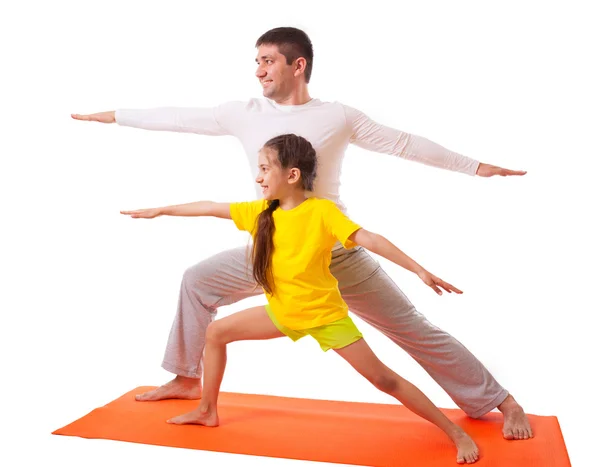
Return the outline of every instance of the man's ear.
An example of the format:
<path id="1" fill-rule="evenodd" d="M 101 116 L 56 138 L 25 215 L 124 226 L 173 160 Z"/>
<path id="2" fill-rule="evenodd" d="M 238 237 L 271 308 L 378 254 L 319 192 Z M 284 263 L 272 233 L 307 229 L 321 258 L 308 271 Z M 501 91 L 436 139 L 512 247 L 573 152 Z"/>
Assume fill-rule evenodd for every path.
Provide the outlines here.
<path id="1" fill-rule="evenodd" d="M 303 75 L 306 69 L 306 59 L 302 57 L 299 57 L 299 58 L 295 60 L 294 71 L 294 76 L 298 76 Z"/>

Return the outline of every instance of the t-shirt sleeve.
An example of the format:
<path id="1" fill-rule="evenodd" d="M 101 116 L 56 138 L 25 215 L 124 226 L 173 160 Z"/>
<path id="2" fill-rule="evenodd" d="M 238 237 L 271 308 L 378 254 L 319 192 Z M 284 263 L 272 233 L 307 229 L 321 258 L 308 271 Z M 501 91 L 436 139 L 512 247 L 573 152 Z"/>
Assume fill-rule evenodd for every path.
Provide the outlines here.
<path id="1" fill-rule="evenodd" d="M 232 219 L 239 230 L 247 231 L 253 234 L 256 225 L 256 221 L 261 212 L 268 206 L 265 200 L 258 200 L 250 202 L 230 203 L 230 213 Z"/>
<path id="2" fill-rule="evenodd" d="M 352 242 L 349 238 L 352 234 L 362 227 L 349 219 L 332 201 L 326 200 L 322 200 L 323 204 L 323 218 L 326 228 L 329 233 L 340 241 L 344 248 L 349 249 L 356 247 L 356 243 Z"/>

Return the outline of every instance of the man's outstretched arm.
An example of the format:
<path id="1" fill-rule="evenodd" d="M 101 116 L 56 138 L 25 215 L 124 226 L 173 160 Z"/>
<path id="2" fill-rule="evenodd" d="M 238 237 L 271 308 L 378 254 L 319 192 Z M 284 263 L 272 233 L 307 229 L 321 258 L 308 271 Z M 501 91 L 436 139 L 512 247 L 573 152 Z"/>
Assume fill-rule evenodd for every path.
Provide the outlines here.
<path id="1" fill-rule="evenodd" d="M 526 171 L 511 170 L 480 162 L 449 150 L 440 145 L 422 137 L 404 132 L 376 123 L 363 113 L 351 107 L 344 106 L 346 120 L 352 133 L 350 142 L 366 149 L 399 157 L 435 167 L 467 174 L 488 177 L 496 175 L 502 176 L 525 175 Z"/>
<path id="2" fill-rule="evenodd" d="M 219 136 L 224 135 L 232 135 L 235 131 L 236 115 L 243 113 L 245 102 L 228 102 L 216 107 L 206 108 L 165 107 L 146 109 L 121 109 L 90 114 L 70 114 L 74 120 L 91 121 L 105 123 L 116 123 L 120 125 L 156 131 L 167 131 Z"/>

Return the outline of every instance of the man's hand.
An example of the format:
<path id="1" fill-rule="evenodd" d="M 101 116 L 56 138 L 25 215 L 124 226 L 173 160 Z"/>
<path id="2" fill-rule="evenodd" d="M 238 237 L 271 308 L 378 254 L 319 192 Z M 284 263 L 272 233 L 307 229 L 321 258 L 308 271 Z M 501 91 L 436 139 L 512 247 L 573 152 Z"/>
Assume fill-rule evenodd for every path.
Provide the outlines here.
<path id="1" fill-rule="evenodd" d="M 94 121 L 102 123 L 115 123 L 115 111 L 105 111 L 107 112 L 102 112 L 91 114 L 84 115 L 76 114 L 71 114 L 72 119 L 87 121 Z"/>
<path id="2" fill-rule="evenodd" d="M 478 168 L 475 174 L 482 177 L 489 177 L 497 175 L 502 176 L 521 176 L 526 174 L 526 171 L 519 171 L 511 170 L 484 163 L 480 163 Z"/>

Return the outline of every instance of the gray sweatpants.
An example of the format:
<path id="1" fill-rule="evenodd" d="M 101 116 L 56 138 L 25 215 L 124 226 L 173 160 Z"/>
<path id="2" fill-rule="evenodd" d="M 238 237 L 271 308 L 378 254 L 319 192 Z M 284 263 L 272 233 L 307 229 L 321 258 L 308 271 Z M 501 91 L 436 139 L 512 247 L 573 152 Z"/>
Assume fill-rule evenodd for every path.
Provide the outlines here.
<path id="1" fill-rule="evenodd" d="M 333 251 L 330 269 L 338 281 L 340 290 L 351 311 L 383 333 L 415 359 L 448 394 L 469 417 L 478 418 L 496 407 L 507 397 L 508 393 L 493 377 L 480 361 L 457 340 L 428 321 L 411 303 L 375 260 L 362 247 L 349 250 L 340 248 Z M 202 361 L 207 326 L 215 318 L 218 307 L 234 303 L 242 299 L 261 294 L 262 290 L 255 283 L 248 261 L 248 252 L 246 246 L 219 253 L 187 269 L 183 277 L 177 311 L 169 337 L 162 367 L 168 371 L 183 376 L 200 378 L 202 374 Z"/>

